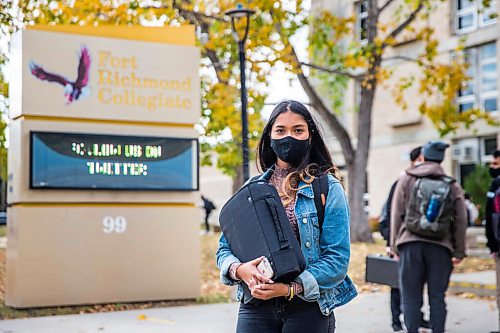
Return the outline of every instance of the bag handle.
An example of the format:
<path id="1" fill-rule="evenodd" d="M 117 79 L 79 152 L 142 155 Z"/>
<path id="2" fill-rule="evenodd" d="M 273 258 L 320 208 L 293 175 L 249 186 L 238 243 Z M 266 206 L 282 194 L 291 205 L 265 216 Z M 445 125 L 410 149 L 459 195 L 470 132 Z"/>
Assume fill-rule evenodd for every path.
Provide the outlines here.
<path id="1" fill-rule="evenodd" d="M 283 232 L 279 218 L 276 205 L 273 199 L 266 196 L 265 200 L 269 207 L 272 215 L 273 217 L 273 221 L 278 235 L 278 239 L 280 244 L 280 249 L 283 249 L 289 246 L 289 241 L 285 237 L 283 233 Z"/>

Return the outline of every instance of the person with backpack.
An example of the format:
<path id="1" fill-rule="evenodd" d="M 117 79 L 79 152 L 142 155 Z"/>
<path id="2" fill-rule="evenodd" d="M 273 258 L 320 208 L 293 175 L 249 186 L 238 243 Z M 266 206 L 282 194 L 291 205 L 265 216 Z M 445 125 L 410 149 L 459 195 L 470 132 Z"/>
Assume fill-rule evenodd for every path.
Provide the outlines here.
<path id="1" fill-rule="evenodd" d="M 201 197 L 203 201 L 203 207 L 205 211 L 205 218 L 204 220 L 206 232 L 207 235 L 210 231 L 209 220 L 209 217 L 213 210 L 217 209 L 216 208 L 213 202 L 202 195 L 201 196 Z"/>
<path id="2" fill-rule="evenodd" d="M 497 291 L 497 307 L 500 309 L 500 258 L 499 254 L 500 242 L 500 150 L 496 150 L 493 154 L 493 159 L 489 166 L 489 172 L 491 177 L 493 178 L 488 191 L 487 196 L 485 210 L 485 221 L 486 219 L 485 229 L 487 240 L 487 245 L 490 249 L 492 258 L 494 258 L 496 263 Z M 500 310 L 499 311 L 499 329 L 500 327 Z M 493 333 L 497 333 L 500 331 L 495 331 Z"/>
<path id="3" fill-rule="evenodd" d="M 392 257 L 393 257 L 390 253 L 390 227 L 391 225 L 390 220 L 392 208 L 391 206 L 394 193 L 398 181 L 396 180 L 391 186 L 388 197 L 383 207 L 379 222 L 379 229 L 381 234 L 386 242 L 386 252 Z M 402 313 L 401 308 L 401 302 L 400 289 L 391 287 L 390 296 L 390 302 L 392 321 L 392 327 L 394 332 L 400 332 L 404 330 L 400 318 Z M 421 153 L 422 147 L 420 146 L 411 150 L 409 155 L 411 164 L 411 166 L 416 166 L 422 164 L 424 161 L 423 157 Z M 430 328 L 430 323 L 424 319 L 423 313 L 421 313 L 421 323 L 420 327 L 426 328 Z"/>
<path id="4" fill-rule="evenodd" d="M 223 232 L 220 239 L 216 257 L 222 283 L 229 285 L 238 284 L 237 299 L 240 303 L 236 332 L 256 332 L 277 333 L 296 332 L 329 333 L 335 331 L 335 322 L 334 309 L 352 300 L 358 294 L 353 283 L 347 274 L 350 256 L 349 209 L 345 193 L 339 180 L 338 171 L 333 162 L 316 123 L 304 105 L 295 101 L 284 101 L 277 105 L 263 131 L 257 152 L 258 167 L 265 173 L 272 172 L 269 182 L 277 190 L 292 230 L 292 236 L 298 240 L 305 262 L 305 269 L 291 283 L 277 283 L 267 276 L 258 267 L 265 259 L 261 257 L 243 263 L 233 253 Z M 249 288 L 257 303 L 243 303 L 243 283 Z M 317 180 L 326 179 L 327 191 L 318 192 L 313 189 Z"/>
<path id="5" fill-rule="evenodd" d="M 444 160 L 445 150 L 450 146 L 442 141 L 430 141 L 421 148 L 425 163 L 410 168 L 399 178 L 392 201 L 391 224 L 391 251 L 399 260 L 399 275 L 403 306 L 404 320 L 408 333 L 417 333 L 421 324 L 421 310 L 423 303 L 423 288 L 426 283 L 429 298 L 431 326 L 433 333 L 445 333 L 446 307 L 445 296 L 453 266 L 460 263 L 465 256 L 465 236 L 467 217 L 463 191 L 453 178 L 446 175 L 440 164 Z"/>

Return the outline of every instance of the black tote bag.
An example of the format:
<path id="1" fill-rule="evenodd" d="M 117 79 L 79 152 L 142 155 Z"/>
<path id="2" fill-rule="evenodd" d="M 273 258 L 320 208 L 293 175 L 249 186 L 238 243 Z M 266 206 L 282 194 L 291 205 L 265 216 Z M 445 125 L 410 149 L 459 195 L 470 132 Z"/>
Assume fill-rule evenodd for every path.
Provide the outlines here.
<path id="1" fill-rule="evenodd" d="M 293 231 L 280 198 L 275 188 L 267 182 L 273 170 L 269 169 L 261 176 L 248 182 L 225 204 L 221 211 L 219 219 L 222 230 L 232 252 L 243 263 L 264 256 L 268 258 L 274 271 L 273 280 L 277 282 L 289 282 L 296 278 L 306 267 L 305 260 L 298 241 Z M 245 288 L 245 298 L 243 302 L 247 303 L 250 299 L 248 288 Z"/>

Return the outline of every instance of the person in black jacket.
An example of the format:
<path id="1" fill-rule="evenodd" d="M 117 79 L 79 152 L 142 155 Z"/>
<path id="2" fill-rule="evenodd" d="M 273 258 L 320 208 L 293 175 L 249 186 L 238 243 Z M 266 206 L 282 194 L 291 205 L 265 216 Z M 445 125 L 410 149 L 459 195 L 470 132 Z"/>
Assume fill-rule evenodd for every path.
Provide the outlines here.
<path id="1" fill-rule="evenodd" d="M 397 184 L 396 180 L 391 187 L 388 197 L 383 207 L 382 213 L 379 220 L 379 225 L 380 231 L 386 243 L 386 252 L 390 254 L 390 227 L 391 205 L 393 195 Z M 395 332 L 403 331 L 402 324 L 400 318 L 402 312 L 401 309 L 401 303 L 400 288 L 391 288 L 390 298 L 391 300 L 392 327 Z M 421 146 L 413 149 L 410 153 L 411 166 L 415 166 L 422 163 L 424 160 L 421 154 Z M 430 326 L 428 321 L 424 321 L 422 313 L 422 323 L 421 327 L 427 328 Z"/>
<path id="2" fill-rule="evenodd" d="M 493 154 L 493 159 L 489 167 L 490 174 L 493 179 L 487 194 L 485 210 L 485 221 L 486 219 L 485 229 L 487 240 L 487 245 L 491 252 L 492 258 L 494 258 L 496 262 L 497 290 L 497 306 L 500 310 L 500 272 L 499 241 L 495 236 L 494 231 L 493 214 L 498 213 L 498 207 L 494 207 L 494 201 L 499 200 L 497 191 L 499 190 L 500 186 L 500 150 L 496 150 Z M 499 329 L 500 327 L 500 313 L 499 315 Z M 495 331 L 493 332 L 497 333 L 500 331 Z"/>

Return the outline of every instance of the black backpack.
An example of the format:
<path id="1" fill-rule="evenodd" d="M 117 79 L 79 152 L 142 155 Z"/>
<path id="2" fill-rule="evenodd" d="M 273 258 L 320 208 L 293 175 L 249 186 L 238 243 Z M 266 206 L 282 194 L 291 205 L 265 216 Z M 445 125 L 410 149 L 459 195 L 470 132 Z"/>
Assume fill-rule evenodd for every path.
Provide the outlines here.
<path id="1" fill-rule="evenodd" d="M 306 264 L 298 241 L 293 231 L 280 198 L 275 188 L 268 181 L 273 170 L 269 169 L 262 175 L 253 178 L 248 182 L 232 197 L 228 201 L 221 210 L 219 218 L 221 228 L 233 254 L 243 262 L 249 261 L 264 255 L 268 258 L 274 272 L 273 280 L 279 282 L 289 282 L 296 278 L 305 268 Z M 327 175 L 320 177 L 313 184 L 319 224 L 322 228 L 324 216 L 324 207 L 322 197 L 326 200 L 328 188 Z M 244 303 L 255 302 L 247 286 L 243 283 L 244 291 Z"/>

